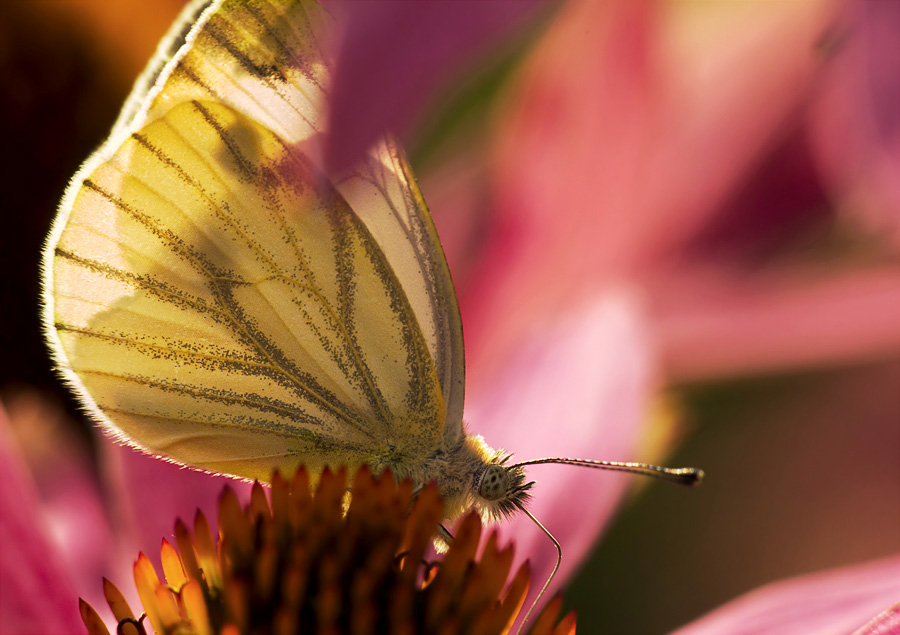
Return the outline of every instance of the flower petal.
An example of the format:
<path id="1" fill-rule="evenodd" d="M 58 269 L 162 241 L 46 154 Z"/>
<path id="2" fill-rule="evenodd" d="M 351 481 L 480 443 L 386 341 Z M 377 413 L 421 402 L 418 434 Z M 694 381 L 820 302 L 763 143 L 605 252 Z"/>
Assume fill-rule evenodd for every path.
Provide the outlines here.
<path id="1" fill-rule="evenodd" d="M 466 408 L 471 431 L 483 434 L 492 447 L 501 446 L 516 453 L 513 461 L 552 457 L 571 457 L 618 460 L 633 459 L 638 435 L 653 384 L 648 341 L 636 309 L 626 296 L 607 296 L 565 314 L 535 330 L 504 366 L 504 371 L 487 387 L 474 386 Z M 629 481 L 627 476 L 609 473 L 593 474 L 582 468 L 560 465 L 545 465 L 528 468 L 529 477 L 536 481 L 530 511 L 555 535 L 563 549 L 562 567 L 544 600 L 576 569 L 609 519 Z M 522 514 L 500 527 L 503 537 L 516 543 L 514 571 L 525 558 L 531 561 L 533 582 L 529 603 L 556 563 L 556 551 L 544 533 Z"/>
<path id="2" fill-rule="evenodd" d="M 868 623 L 853 633 L 853 635 L 896 635 L 900 634 L 900 604 L 896 604 L 879 614 Z"/>
<path id="3" fill-rule="evenodd" d="M 49 526 L 42 509 L 37 489 L 22 458 L 18 455 L 10 437 L 9 422 L 4 409 L 0 406 L 0 549 L 0 632 L 41 635 L 68 634 L 83 631 L 72 573 L 66 566 L 47 530 Z"/>
<path id="4" fill-rule="evenodd" d="M 121 535 L 130 536 L 130 541 L 122 541 L 120 561 L 129 563 L 137 551 L 147 554 L 154 566 L 161 570 L 162 566 L 159 555 L 161 538 L 172 536 L 176 518 L 191 522 L 199 508 L 215 522 L 218 498 L 225 484 L 230 485 L 244 504 L 250 500 L 250 484 L 189 469 L 143 453 L 105 438 L 102 444 L 104 466 L 112 491 L 113 505 L 120 523 Z"/>
<path id="5" fill-rule="evenodd" d="M 900 269 L 894 265 L 846 270 L 829 276 L 813 270 L 780 271 L 776 274 L 730 275 L 726 272 L 683 271 L 676 275 L 668 275 L 651 290 L 653 316 L 667 373 L 673 381 L 697 381 L 762 372 L 787 371 L 852 361 L 896 358 L 900 344 Z"/>
<path id="6" fill-rule="evenodd" d="M 896 46 L 900 33 L 900 25 L 895 6 L 883 2 L 844 2 L 843 20 L 835 30 L 832 56 L 817 98 L 812 105 L 810 116 L 811 145 L 816 151 L 816 159 L 842 210 L 865 234 L 887 236 L 895 249 L 900 247 L 900 172 L 900 91 L 897 78 L 900 73 L 900 49 Z"/>
<path id="7" fill-rule="evenodd" d="M 669 259 L 710 222 L 786 130 L 794 131 L 796 116 L 816 78 L 821 61 L 809 54 L 834 16 L 833 3 L 584 3 L 565 5 L 525 66 L 500 115 L 503 123 L 493 142 L 496 217 L 489 228 L 491 249 L 479 268 L 482 286 L 460 293 L 475 365 L 484 348 L 503 349 L 518 337 L 515 323 L 499 335 L 487 335 L 481 324 L 509 324 L 509 317 L 536 312 L 623 279 L 640 280 L 649 272 L 672 266 Z"/>
<path id="8" fill-rule="evenodd" d="M 387 131 L 402 135 L 416 122 L 423 106 L 436 98 L 447 80 L 526 20 L 544 0 L 528 0 L 516 2 L 404 2 L 388 1 L 359 3 L 333 2 L 328 7 L 337 14 L 343 37 L 338 51 L 331 93 L 330 133 L 326 155 L 331 169 L 339 171 L 355 162 L 377 137 Z"/>
<path id="9" fill-rule="evenodd" d="M 779 635 L 785 633 L 816 633 L 820 635 L 843 634 L 851 632 L 900 599 L 900 555 L 881 560 L 839 569 L 816 573 L 769 584 L 736 599 L 698 620 L 677 630 L 673 635 L 744 635 L 751 633 L 758 635 Z"/>

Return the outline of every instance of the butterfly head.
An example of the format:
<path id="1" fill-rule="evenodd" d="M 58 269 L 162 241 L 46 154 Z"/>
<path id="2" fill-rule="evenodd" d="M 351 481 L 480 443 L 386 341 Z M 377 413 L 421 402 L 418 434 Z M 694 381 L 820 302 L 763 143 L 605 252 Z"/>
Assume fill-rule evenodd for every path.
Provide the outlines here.
<path id="1" fill-rule="evenodd" d="M 478 499 L 478 505 L 484 515 L 491 520 L 499 520 L 511 516 L 519 510 L 524 508 L 530 499 L 529 489 L 534 485 L 534 481 L 526 482 L 525 470 L 520 466 L 506 466 L 511 455 L 506 455 L 489 462 L 475 477 L 475 493 Z"/>

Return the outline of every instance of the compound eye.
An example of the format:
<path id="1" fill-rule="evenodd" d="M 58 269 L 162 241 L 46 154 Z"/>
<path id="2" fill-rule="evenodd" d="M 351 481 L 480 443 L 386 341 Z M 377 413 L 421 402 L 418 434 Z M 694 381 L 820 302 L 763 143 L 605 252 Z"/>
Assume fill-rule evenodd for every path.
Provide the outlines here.
<path id="1" fill-rule="evenodd" d="M 483 474 L 478 490 L 480 496 L 486 500 L 492 501 L 497 500 L 505 496 L 509 488 L 509 476 L 506 468 L 495 464 L 487 466 Z"/>

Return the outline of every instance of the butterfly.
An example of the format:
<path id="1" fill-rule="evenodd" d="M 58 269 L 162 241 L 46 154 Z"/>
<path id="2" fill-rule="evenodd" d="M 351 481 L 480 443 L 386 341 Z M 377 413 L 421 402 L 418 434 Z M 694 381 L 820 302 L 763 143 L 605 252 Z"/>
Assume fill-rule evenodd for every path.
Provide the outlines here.
<path id="1" fill-rule="evenodd" d="M 313 475 L 328 466 L 384 468 L 421 486 L 434 480 L 443 496 L 448 521 L 473 508 L 492 521 L 525 510 L 532 486 L 523 467 L 543 461 L 652 474 L 687 483 L 699 480 L 699 470 L 557 458 L 513 464 L 509 453 L 491 448 L 463 425 L 464 361 L 462 324 L 448 265 L 426 205 L 401 147 L 389 137 L 377 143 L 357 166 L 339 179 L 327 176 L 318 162 L 328 100 L 327 11 L 310 0 L 218 0 L 191 3 L 174 25 L 129 98 L 107 141 L 75 175 L 64 197 L 44 253 L 43 316 L 47 337 L 62 375 L 93 418 L 113 437 L 151 454 L 211 472 L 267 481 L 275 468 L 288 473 L 303 464 Z"/>

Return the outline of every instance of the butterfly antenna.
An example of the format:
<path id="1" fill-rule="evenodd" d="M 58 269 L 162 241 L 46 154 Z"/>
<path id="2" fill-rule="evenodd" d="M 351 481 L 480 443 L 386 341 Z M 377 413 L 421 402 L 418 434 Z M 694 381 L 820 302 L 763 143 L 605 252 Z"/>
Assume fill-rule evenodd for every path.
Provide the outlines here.
<path id="1" fill-rule="evenodd" d="M 517 463 L 507 468 L 509 469 L 531 465 L 552 463 L 581 466 L 596 469 L 625 472 L 644 475 L 676 483 L 682 485 L 691 486 L 699 484 L 704 478 L 703 470 L 696 468 L 670 468 L 646 463 L 630 462 L 603 461 L 567 458 L 544 458 Z"/>
<path id="2" fill-rule="evenodd" d="M 520 635 L 524 627 L 535 608 L 543 596 L 557 572 L 561 564 L 562 554 L 562 550 L 560 544 L 550 532 L 522 505 L 514 501 L 514 503 L 518 509 L 529 517 L 545 534 L 553 543 L 557 550 L 557 562 L 537 596 L 530 606 L 524 618 L 516 631 L 516 635 Z"/>
<path id="3" fill-rule="evenodd" d="M 562 464 L 645 475 L 683 485 L 690 486 L 699 484 L 704 478 L 703 470 L 696 468 L 670 468 L 647 463 L 606 461 L 557 457 L 533 460 L 517 463 L 506 467 L 510 470 L 519 467 L 540 464 Z M 517 635 L 521 633 L 530 616 L 548 588 L 561 565 L 562 551 L 560 544 L 550 532 L 519 502 L 512 501 L 515 506 L 532 520 L 545 534 L 553 543 L 557 550 L 557 562 L 537 596 L 529 608 L 517 631 Z"/>

